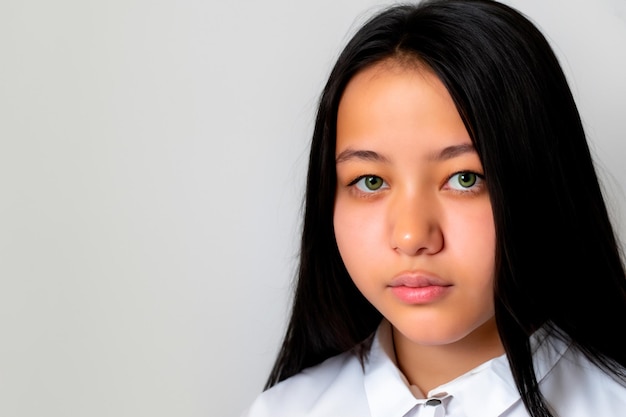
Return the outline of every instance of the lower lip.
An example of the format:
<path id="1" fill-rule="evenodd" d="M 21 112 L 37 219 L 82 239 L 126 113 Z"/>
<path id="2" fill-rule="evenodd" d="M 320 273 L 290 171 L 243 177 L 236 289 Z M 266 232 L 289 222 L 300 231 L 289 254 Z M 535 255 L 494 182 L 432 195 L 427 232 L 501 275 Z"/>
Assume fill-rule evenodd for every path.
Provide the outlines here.
<path id="1" fill-rule="evenodd" d="M 410 304 L 423 304 L 433 302 L 444 296 L 448 291 L 450 287 L 446 286 L 434 286 L 418 287 L 396 286 L 391 288 L 392 293 L 399 299 L 404 302 Z"/>

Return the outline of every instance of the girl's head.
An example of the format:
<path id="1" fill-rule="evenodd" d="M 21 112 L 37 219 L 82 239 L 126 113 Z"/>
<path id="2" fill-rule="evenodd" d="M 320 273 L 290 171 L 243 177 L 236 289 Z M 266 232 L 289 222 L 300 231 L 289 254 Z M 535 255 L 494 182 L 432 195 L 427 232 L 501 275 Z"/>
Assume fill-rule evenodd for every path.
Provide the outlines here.
<path id="1" fill-rule="evenodd" d="M 406 83 L 412 76 L 417 87 L 431 86 L 433 107 L 438 96 L 452 113 L 458 143 L 435 143 L 442 135 L 411 136 L 425 145 L 435 154 L 447 146 L 461 145 L 462 168 L 441 185 L 477 190 L 469 212 L 460 210 L 456 219 L 451 205 L 445 207 L 446 221 L 457 228 L 440 242 L 435 234 L 425 234 L 431 241 L 414 250 L 429 251 L 444 244 L 444 249 L 465 244 L 487 276 L 475 288 L 484 291 L 478 299 L 485 310 L 472 306 L 478 324 L 494 312 L 499 332 L 510 360 L 526 366 L 517 382 L 531 381 L 528 336 L 544 323 L 553 326 L 583 345 L 605 338 L 598 323 L 624 307 L 624 271 L 576 106 L 559 63 L 545 38 L 529 20 L 510 7 L 487 0 L 440 0 L 391 7 L 372 18 L 356 33 L 339 56 L 320 99 L 309 162 L 299 275 L 291 319 L 284 343 L 268 386 L 334 354 L 351 349 L 375 330 L 382 314 L 362 294 L 368 295 L 366 285 L 348 273 L 376 264 L 377 246 L 383 244 L 363 231 L 382 226 L 386 219 L 376 215 L 366 216 L 346 200 L 347 160 L 385 163 L 379 155 L 350 153 L 352 133 L 345 131 L 344 104 L 351 100 L 367 109 L 368 91 L 363 89 L 365 79 L 380 81 L 395 75 Z M 427 227 L 430 214 L 445 211 L 396 204 L 396 220 L 422 222 L 420 227 Z M 378 172 L 361 172 L 357 175 L 375 175 L 358 179 L 350 189 L 369 190 L 387 186 Z M 376 153 L 402 156 L 402 151 L 384 143 L 385 137 L 376 137 Z M 394 276 L 406 271 L 438 272 L 408 263 L 388 272 Z M 396 100 L 367 117 L 383 116 L 393 108 L 401 116 L 406 116 Z M 403 236 L 400 232 L 391 243 L 400 251 Z M 429 203 L 422 201 L 410 202 L 409 193 L 405 204 Z M 424 111 L 434 111 L 424 102 Z M 372 126 L 363 118 L 362 127 Z M 414 110 L 408 102 L 406 114 Z"/>
<path id="2" fill-rule="evenodd" d="M 492 211 L 481 162 L 470 137 L 451 97 L 439 79 L 414 57 L 394 56 L 361 70 L 350 80 L 343 93 L 338 107 L 335 154 L 337 179 L 333 219 L 336 242 L 345 267 L 359 290 L 394 326 L 396 343 L 440 345 L 466 341 L 476 346 L 475 335 L 480 334 L 484 346 L 492 346 L 498 335 L 494 324 L 493 283 L 495 248 L 495 232 Z"/>

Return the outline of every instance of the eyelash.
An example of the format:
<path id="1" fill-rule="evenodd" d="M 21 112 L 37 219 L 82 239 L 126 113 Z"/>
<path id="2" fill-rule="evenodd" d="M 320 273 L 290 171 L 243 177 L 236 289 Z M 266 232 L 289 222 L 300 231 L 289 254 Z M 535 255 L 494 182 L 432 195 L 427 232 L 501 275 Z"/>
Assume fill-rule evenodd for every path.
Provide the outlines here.
<path id="1" fill-rule="evenodd" d="M 484 188 L 484 175 L 478 173 L 470 170 L 462 170 L 454 173 L 447 177 L 441 188 L 443 189 L 447 189 L 452 192 L 459 195 L 476 194 L 480 193 Z M 380 176 L 373 174 L 364 174 L 355 178 L 348 183 L 348 187 L 350 188 L 361 197 L 368 198 L 377 195 L 380 191 L 388 188 L 387 182 Z M 453 178 L 463 174 L 475 176 L 475 183 L 467 188 L 459 189 L 453 188 L 448 185 Z M 364 191 L 356 185 L 362 180 L 370 177 L 378 178 L 383 181 L 380 189 L 368 191 Z"/>
<path id="2" fill-rule="evenodd" d="M 484 175 L 478 173 L 470 170 L 465 170 L 461 171 L 458 171 L 451 175 L 445 180 L 443 188 L 450 183 L 451 180 L 455 177 L 463 174 L 467 174 L 475 176 L 476 182 L 467 188 L 463 188 L 462 190 L 448 187 L 449 190 L 457 194 L 476 194 L 481 192 L 484 188 Z"/>
<path id="3" fill-rule="evenodd" d="M 388 186 L 387 182 L 381 177 L 377 175 L 373 174 L 365 174 L 357 177 L 348 183 L 348 187 L 356 193 L 361 197 L 366 198 L 372 197 L 378 194 L 381 190 L 385 190 Z M 357 185 L 360 181 L 367 178 L 378 178 L 383 181 L 383 185 L 381 185 L 381 189 L 368 191 L 365 191 L 359 188 Z"/>

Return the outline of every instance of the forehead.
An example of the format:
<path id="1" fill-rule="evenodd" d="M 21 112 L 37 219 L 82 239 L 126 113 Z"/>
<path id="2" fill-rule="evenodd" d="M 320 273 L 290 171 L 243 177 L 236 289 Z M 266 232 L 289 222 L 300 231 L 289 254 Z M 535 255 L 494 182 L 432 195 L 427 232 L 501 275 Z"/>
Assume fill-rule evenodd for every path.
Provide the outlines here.
<path id="1" fill-rule="evenodd" d="M 423 104 L 429 106 L 440 105 L 449 106 L 452 100 L 445 86 L 428 66 L 417 59 L 418 58 L 390 58 L 374 64 L 360 71 L 351 78 L 342 94 L 339 104 L 338 119 L 342 116 L 342 112 L 347 106 L 354 110 L 361 106 L 361 110 L 377 110 L 373 107 L 378 103 L 393 104 L 399 102 L 403 102 L 415 104 Z"/>
<path id="2" fill-rule="evenodd" d="M 436 143 L 443 146 L 454 145 L 458 140 L 469 141 L 469 137 L 453 100 L 445 87 L 431 69 L 413 59 L 409 62 L 405 61 L 389 60 L 378 63 L 367 68 L 358 73 L 350 80 L 340 100 L 337 117 L 337 149 L 346 146 L 374 144 L 378 145 L 401 141 L 408 146 L 416 141 Z"/>
<path id="3" fill-rule="evenodd" d="M 350 86 L 353 89 L 355 84 L 362 86 L 369 82 L 375 81 L 380 78 L 393 75 L 400 76 L 408 76 L 421 77 L 422 80 L 429 79 L 445 88 L 429 65 L 422 61 L 419 57 L 405 53 L 393 56 L 374 63 L 367 66 L 356 73 L 349 81 L 342 95 L 342 100 Z"/>

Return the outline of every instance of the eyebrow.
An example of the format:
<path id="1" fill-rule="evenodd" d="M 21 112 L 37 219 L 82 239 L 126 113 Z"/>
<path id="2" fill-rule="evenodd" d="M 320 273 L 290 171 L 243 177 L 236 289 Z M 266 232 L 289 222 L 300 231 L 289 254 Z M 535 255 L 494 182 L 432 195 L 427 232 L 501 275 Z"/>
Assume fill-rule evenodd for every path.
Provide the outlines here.
<path id="1" fill-rule="evenodd" d="M 386 163 L 390 161 L 384 156 L 376 152 L 368 150 L 356 150 L 349 148 L 336 155 L 336 164 L 355 159 L 377 162 L 382 162 Z M 463 144 L 449 146 L 431 154 L 427 158 L 428 160 L 437 161 L 448 160 L 467 153 L 475 153 L 476 151 L 472 143 L 465 143 Z"/>
<path id="2" fill-rule="evenodd" d="M 356 150 L 349 148 L 348 148 L 337 155 L 336 160 L 336 164 L 338 164 L 349 160 L 356 159 L 368 161 L 379 162 L 389 162 L 387 158 L 380 154 L 376 152 L 368 150 Z"/>
<path id="3" fill-rule="evenodd" d="M 465 143 L 463 144 L 449 146 L 437 152 L 432 153 L 428 157 L 429 160 L 437 161 L 448 160 L 467 153 L 477 153 L 472 143 Z"/>

